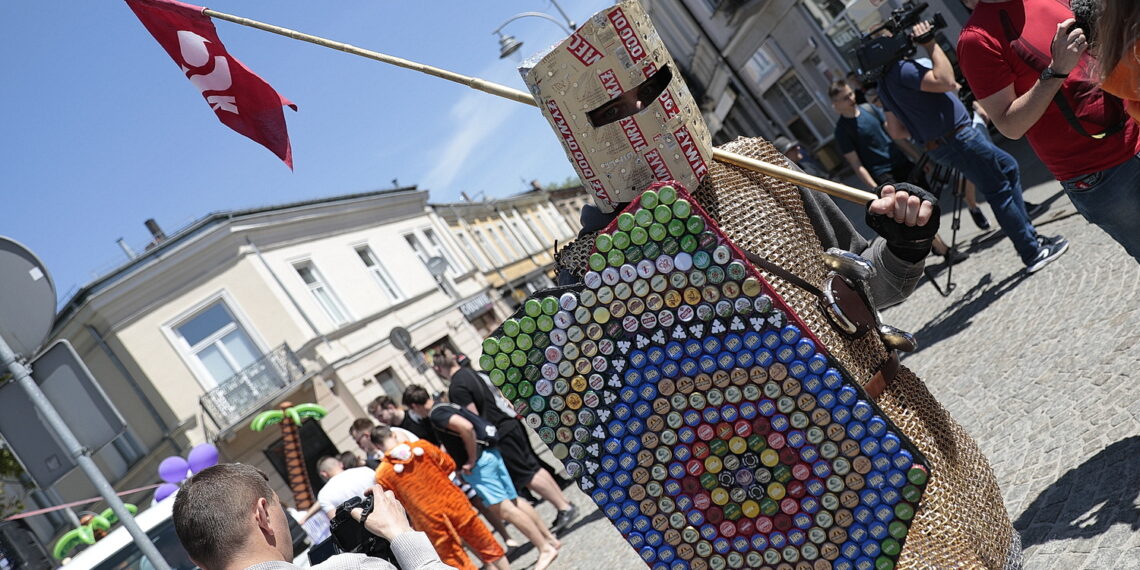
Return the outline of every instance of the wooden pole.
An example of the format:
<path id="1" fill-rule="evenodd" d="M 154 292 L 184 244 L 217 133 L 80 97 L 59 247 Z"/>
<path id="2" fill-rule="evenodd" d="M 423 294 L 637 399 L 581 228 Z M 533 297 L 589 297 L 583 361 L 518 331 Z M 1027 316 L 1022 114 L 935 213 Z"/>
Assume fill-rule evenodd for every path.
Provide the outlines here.
<path id="1" fill-rule="evenodd" d="M 520 103 L 537 106 L 536 101 L 529 93 L 491 82 L 370 50 L 250 19 L 208 9 L 202 9 L 204 15 L 288 37 L 419 72 L 464 85 L 468 87 Z M 788 168 L 761 161 L 719 149 L 713 148 L 713 155 L 715 159 L 822 192 L 863 205 L 876 198 L 874 194 Z"/>

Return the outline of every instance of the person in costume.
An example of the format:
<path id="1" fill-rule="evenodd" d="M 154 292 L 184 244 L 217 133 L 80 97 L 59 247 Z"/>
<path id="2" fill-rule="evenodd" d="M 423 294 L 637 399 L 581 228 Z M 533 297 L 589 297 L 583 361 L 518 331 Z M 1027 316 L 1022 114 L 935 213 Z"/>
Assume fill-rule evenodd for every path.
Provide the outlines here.
<path id="1" fill-rule="evenodd" d="M 443 562 L 460 569 L 471 570 L 477 569 L 464 550 L 463 541 L 471 545 L 482 561 L 494 568 L 507 569 L 509 565 L 502 547 L 483 523 L 463 493 L 448 477 L 456 468 L 455 460 L 425 439 L 407 443 L 399 443 L 389 428 L 381 426 L 376 438 L 383 456 L 375 474 L 376 483 L 393 492 L 406 509 L 414 527 L 426 533 Z"/>
<path id="2" fill-rule="evenodd" d="M 820 299 L 819 285 L 834 271 L 858 276 L 873 309 L 901 302 L 914 290 L 938 225 L 936 200 L 923 190 L 906 184 L 880 186 L 879 197 L 868 204 L 868 223 L 880 236 L 869 241 L 860 236 L 828 196 L 740 167 L 713 160 L 710 137 L 698 107 L 640 5 L 628 0 L 595 15 L 566 40 L 524 63 L 520 72 L 594 201 L 582 210 L 583 229 L 576 241 L 561 248 L 557 255 L 560 284 L 582 283 L 598 232 L 654 181 L 675 180 L 692 191 L 692 197 L 757 268 L 842 367 L 874 397 L 878 405 L 925 456 L 931 475 L 900 554 L 885 563 L 898 568 L 1018 568 L 1021 563 L 1020 539 L 1011 524 L 992 470 L 976 443 L 944 410 L 913 372 L 898 364 L 895 348 L 907 346 L 905 336 L 884 326 L 868 327 L 861 335 L 842 330 Z M 779 165 L 793 166 L 770 142 L 753 137 L 727 143 L 719 149 Z M 839 250 L 863 256 L 863 265 Z"/>

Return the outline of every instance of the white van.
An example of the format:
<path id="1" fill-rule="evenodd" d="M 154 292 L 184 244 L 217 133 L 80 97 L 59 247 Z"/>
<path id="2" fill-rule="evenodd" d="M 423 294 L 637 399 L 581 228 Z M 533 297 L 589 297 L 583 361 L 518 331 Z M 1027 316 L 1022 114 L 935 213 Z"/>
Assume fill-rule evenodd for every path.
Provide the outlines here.
<path id="1" fill-rule="evenodd" d="M 63 570 L 153 570 L 153 566 L 137 547 L 127 530 L 122 525 L 118 525 L 107 536 L 77 554 L 64 566 Z M 178 540 L 172 518 L 174 501 L 172 497 L 152 506 L 134 517 L 137 524 L 151 539 L 172 570 L 194 570 L 199 567 L 192 563 Z M 295 565 L 308 568 L 307 537 L 299 545 L 296 532 L 305 533 L 298 526 L 291 524 L 296 554 Z"/>

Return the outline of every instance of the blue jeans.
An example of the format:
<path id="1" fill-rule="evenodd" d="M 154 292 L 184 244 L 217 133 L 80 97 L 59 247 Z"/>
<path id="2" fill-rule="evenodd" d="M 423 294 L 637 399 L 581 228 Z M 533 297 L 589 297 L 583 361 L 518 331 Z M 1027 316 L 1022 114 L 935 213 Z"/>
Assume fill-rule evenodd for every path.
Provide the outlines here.
<path id="1" fill-rule="evenodd" d="M 1121 165 L 1095 173 L 1062 182 L 1067 195 L 1079 212 L 1090 222 L 1098 226 L 1124 247 L 1131 256 L 1140 262 L 1140 156 L 1134 156 Z"/>
<path id="2" fill-rule="evenodd" d="M 997 222 L 1012 242 L 1022 261 L 1027 265 L 1035 259 L 1040 247 L 1037 241 L 1037 234 L 1024 205 L 1018 162 L 1011 155 L 992 144 L 976 128 L 966 128 L 957 132 L 944 144 L 928 152 L 930 157 L 940 164 L 959 170 L 985 196 L 993 211 Z"/>

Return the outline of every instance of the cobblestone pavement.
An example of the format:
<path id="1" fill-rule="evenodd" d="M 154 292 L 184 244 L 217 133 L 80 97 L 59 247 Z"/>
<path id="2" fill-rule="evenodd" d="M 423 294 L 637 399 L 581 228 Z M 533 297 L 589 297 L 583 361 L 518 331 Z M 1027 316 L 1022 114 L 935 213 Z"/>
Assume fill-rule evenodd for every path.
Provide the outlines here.
<path id="1" fill-rule="evenodd" d="M 1063 257 L 1031 277 L 1022 277 L 1021 264 L 1008 240 L 978 231 L 965 211 L 958 242 L 972 256 L 953 269 L 954 288 L 946 298 L 926 279 L 907 302 L 884 313 L 884 321 L 918 335 L 920 350 L 904 359 L 949 411 L 976 438 L 993 465 L 1011 517 L 1023 537 L 1026 570 L 1140 568 L 1140 390 L 1136 388 L 1140 348 L 1140 267 L 1112 240 L 1077 214 L 1065 196 L 1021 143 L 1006 147 L 1021 160 L 1028 201 L 1048 203 L 1049 209 L 1035 219 L 1041 234 L 1064 234 L 1073 244 Z M 587 497 L 572 487 L 567 491 L 583 513 L 563 537 L 565 545 L 554 569 L 645 567 Z M 533 566 L 534 552 L 522 552 L 511 565 L 517 568 Z M 933 265 L 940 287 L 946 283 L 945 267 Z M 546 521 L 555 516 L 548 504 L 538 509 Z M 945 214 L 943 236 L 949 239 L 950 213 Z"/>

